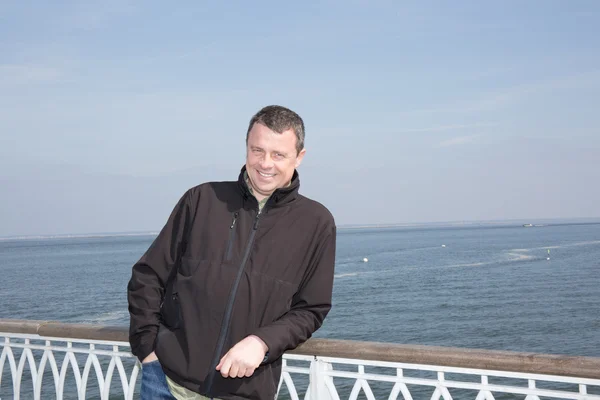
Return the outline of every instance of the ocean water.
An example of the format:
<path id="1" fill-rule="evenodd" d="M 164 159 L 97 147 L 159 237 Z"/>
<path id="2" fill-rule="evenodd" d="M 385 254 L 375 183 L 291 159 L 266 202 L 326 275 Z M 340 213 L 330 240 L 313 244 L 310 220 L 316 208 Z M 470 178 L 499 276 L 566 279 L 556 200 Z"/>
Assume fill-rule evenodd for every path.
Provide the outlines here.
<path id="1" fill-rule="evenodd" d="M 557 224 L 528 228 L 519 226 L 424 227 L 372 229 L 339 229 L 337 250 L 333 308 L 316 337 L 577 355 L 600 357 L 600 224 Z M 14 240 L 0 240 L 0 318 L 53 320 L 127 326 L 128 322 L 126 290 L 132 266 L 152 242 L 154 236 L 105 236 L 96 237 Z"/>

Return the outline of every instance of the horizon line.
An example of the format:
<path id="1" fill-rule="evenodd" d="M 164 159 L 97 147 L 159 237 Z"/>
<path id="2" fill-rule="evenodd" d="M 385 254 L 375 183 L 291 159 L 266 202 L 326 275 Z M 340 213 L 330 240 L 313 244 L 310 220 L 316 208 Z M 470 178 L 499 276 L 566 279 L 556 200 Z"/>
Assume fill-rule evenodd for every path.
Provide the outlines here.
<path id="1" fill-rule="evenodd" d="M 520 218 L 485 220 L 464 220 L 442 221 L 420 222 L 377 223 L 367 224 L 369 223 L 341 224 L 336 226 L 338 230 L 350 229 L 387 228 L 404 227 L 435 226 L 439 227 L 446 226 L 458 226 L 490 224 L 501 225 L 520 224 L 524 222 L 548 222 L 552 221 L 557 222 L 561 221 L 566 224 L 570 221 L 586 221 L 589 223 L 600 223 L 600 217 L 564 217 L 559 218 L 532 218 L 530 219 Z M 68 233 L 60 234 L 40 234 L 0 236 L 0 241 L 18 240 L 51 239 L 86 238 L 119 237 L 124 237 L 149 236 L 158 234 L 161 230 L 153 230 L 149 231 L 132 231 L 98 232 Z"/>

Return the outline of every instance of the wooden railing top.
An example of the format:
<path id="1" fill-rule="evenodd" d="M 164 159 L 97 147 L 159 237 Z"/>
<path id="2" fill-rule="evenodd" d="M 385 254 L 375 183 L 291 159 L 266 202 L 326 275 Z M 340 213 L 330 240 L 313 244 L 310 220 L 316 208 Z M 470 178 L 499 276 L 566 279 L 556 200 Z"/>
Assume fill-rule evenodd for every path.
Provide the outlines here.
<path id="1" fill-rule="evenodd" d="M 571 356 L 505 351 L 402 344 L 313 338 L 289 353 L 294 354 L 353 359 L 394 362 L 504 371 L 600 379 L 600 357 Z M 54 321 L 0 319 L 0 333 L 12 333 L 35 334 L 45 337 L 49 337 L 128 342 L 128 327 L 62 323 Z"/>

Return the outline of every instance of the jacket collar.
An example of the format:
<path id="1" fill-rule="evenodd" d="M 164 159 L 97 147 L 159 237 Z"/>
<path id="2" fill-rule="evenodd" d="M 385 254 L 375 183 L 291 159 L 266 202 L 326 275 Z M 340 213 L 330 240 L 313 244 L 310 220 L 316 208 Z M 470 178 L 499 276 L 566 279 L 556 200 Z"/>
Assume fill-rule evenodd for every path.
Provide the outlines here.
<path id="1" fill-rule="evenodd" d="M 279 188 L 272 193 L 267 203 L 271 207 L 281 206 L 289 203 L 293 201 L 297 198 L 300 184 L 299 173 L 295 170 L 289 185 L 283 188 Z M 250 191 L 244 178 L 246 170 L 245 164 L 241 169 L 238 179 L 238 185 L 243 195 L 246 200 L 250 198 L 256 200 Z"/>

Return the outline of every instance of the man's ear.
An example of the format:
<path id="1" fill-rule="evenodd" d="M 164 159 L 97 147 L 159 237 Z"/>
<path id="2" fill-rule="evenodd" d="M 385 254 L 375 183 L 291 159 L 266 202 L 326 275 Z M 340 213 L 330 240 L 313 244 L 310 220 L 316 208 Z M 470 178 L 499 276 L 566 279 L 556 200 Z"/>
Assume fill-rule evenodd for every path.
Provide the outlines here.
<path id="1" fill-rule="evenodd" d="M 305 148 L 301 150 L 297 157 L 296 162 L 295 168 L 298 168 L 300 165 L 306 152 L 306 150 Z"/>

